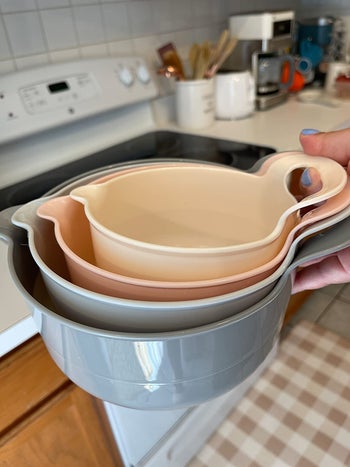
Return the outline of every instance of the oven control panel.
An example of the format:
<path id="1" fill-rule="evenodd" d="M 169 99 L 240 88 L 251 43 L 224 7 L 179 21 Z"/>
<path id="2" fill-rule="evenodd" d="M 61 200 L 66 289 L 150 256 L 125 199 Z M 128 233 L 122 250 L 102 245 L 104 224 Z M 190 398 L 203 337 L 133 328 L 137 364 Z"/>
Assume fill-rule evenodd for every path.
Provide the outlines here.
<path id="1" fill-rule="evenodd" d="M 25 108 L 29 114 L 34 114 L 42 112 L 48 112 L 63 106 L 69 105 L 73 106 L 85 100 L 98 97 L 99 93 L 99 89 L 92 73 L 83 73 L 56 80 L 49 82 L 43 82 L 23 87 L 19 91 L 20 97 Z"/>
<path id="2" fill-rule="evenodd" d="M 150 100 L 158 94 L 157 88 L 144 60 L 139 57 L 122 57 L 120 58 L 106 58 L 85 60 L 48 65 L 7 74 L 0 77 L 0 143 L 2 143 L 102 113 L 110 110 L 117 109 L 139 102 Z"/>

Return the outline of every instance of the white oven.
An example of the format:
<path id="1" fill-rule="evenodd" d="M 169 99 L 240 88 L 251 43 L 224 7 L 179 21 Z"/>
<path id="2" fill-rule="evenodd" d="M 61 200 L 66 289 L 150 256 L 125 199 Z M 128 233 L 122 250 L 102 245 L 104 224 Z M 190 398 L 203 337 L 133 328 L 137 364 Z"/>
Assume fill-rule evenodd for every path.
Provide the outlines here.
<path id="1" fill-rule="evenodd" d="M 137 57 L 90 60 L 44 66 L 0 77 L 0 210 L 23 203 L 41 196 L 58 185 L 89 170 L 122 162 L 155 157 L 168 159 L 175 158 L 204 160 L 249 169 L 257 160 L 272 152 L 274 148 L 269 148 L 198 136 L 157 130 L 152 111 L 152 101 L 157 95 L 157 88 L 143 60 Z M 187 463 L 274 356 L 275 346 L 267 358 L 251 376 L 229 393 L 200 406 L 184 409 L 160 411 L 140 411 L 104 403 L 125 466 L 181 466 Z M 0 241 L 0 286 L 1 302 L 0 325 L 0 357 L 38 332 L 24 301 L 12 282 L 7 268 L 7 245 Z"/>

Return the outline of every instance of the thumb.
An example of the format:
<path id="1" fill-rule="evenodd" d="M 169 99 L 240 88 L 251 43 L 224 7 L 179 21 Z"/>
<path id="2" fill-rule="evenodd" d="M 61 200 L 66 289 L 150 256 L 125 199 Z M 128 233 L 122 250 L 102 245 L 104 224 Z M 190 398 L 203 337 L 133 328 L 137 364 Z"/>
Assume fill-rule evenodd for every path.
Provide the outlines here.
<path id="1" fill-rule="evenodd" d="M 303 196 L 308 196 L 317 192 L 322 188 L 322 182 L 321 177 L 318 171 L 315 168 L 311 167 L 305 169 L 302 174 L 300 178 L 300 191 Z"/>
<path id="2" fill-rule="evenodd" d="M 306 129 L 301 131 L 299 138 L 300 142 L 305 153 L 311 155 L 322 156 L 332 158 L 343 166 L 347 168 L 350 160 L 350 130 L 348 127 L 347 129 L 329 132 L 318 132 L 315 130 Z"/>

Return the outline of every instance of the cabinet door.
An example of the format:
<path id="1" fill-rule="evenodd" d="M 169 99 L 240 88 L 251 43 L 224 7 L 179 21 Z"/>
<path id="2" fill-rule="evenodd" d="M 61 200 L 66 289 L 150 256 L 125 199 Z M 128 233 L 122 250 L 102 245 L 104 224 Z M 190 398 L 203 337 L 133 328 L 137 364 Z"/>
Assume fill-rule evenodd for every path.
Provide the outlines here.
<path id="1" fill-rule="evenodd" d="M 117 448 L 112 437 L 101 402 L 92 397 L 75 385 L 71 384 L 40 408 L 19 423 L 0 438 L 0 466 L 5 467 L 37 467 L 41 466 L 84 467 L 117 467 L 123 465 L 119 457 Z"/>
<path id="2" fill-rule="evenodd" d="M 287 325 L 289 322 L 293 317 L 299 310 L 303 303 L 309 298 L 313 291 L 311 290 L 307 290 L 291 296 L 285 315 L 284 320 L 284 325 Z"/>
<path id="3" fill-rule="evenodd" d="M 49 398 L 53 393 L 57 392 L 69 382 L 67 378 L 54 363 L 47 351 L 39 335 L 37 336 L 32 339 L 2 358 L 1 357 L 0 364 L 0 435 L 7 430 L 9 426 L 14 425 L 28 413 L 32 412 Z"/>

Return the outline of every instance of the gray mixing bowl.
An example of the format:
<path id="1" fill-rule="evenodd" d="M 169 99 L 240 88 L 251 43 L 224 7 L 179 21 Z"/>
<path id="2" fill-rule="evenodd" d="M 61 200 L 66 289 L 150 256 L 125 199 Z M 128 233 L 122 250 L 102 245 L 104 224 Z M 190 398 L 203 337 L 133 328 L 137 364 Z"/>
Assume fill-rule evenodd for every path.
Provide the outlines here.
<path id="1" fill-rule="evenodd" d="M 290 297 L 291 283 L 289 275 L 283 276 L 271 293 L 259 303 L 243 312 L 230 318 L 208 325 L 181 331 L 162 333 L 121 333 L 85 326 L 63 317 L 53 310 L 47 300 L 37 267 L 26 246 L 16 243 L 9 247 L 9 265 L 14 282 L 27 302 L 39 331 L 50 354 L 60 369 L 76 384 L 91 394 L 106 401 L 134 409 L 173 409 L 198 404 L 225 393 L 247 378 L 264 360 L 278 338 L 285 310 Z"/>

